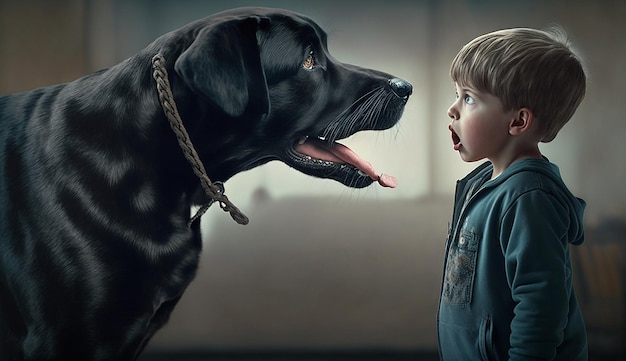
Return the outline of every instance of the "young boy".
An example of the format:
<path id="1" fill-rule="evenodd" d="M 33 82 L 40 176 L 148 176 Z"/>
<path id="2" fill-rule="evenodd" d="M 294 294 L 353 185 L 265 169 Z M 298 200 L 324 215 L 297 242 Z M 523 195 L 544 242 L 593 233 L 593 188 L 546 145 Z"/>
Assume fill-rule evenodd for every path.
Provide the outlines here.
<path id="1" fill-rule="evenodd" d="M 584 201 L 572 195 L 562 180 L 558 168 L 542 156 L 537 143 L 552 141 L 563 126 L 572 116 L 585 95 L 586 77 L 581 63 L 570 47 L 562 32 L 519 28 L 493 32 L 476 38 L 462 48 L 452 62 L 450 73 L 456 89 L 456 99 L 448 111 L 453 148 L 465 162 L 489 160 L 457 183 L 453 216 L 446 244 L 444 275 L 437 321 L 441 360 L 563 360 L 572 361 L 587 360 L 587 342 L 584 321 L 573 290 L 569 244 L 582 244 Z"/>

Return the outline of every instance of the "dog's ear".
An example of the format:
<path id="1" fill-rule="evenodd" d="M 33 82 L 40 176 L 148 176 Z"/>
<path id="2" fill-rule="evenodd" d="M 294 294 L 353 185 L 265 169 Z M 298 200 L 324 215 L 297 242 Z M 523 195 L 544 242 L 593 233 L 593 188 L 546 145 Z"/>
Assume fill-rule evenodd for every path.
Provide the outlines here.
<path id="1" fill-rule="evenodd" d="M 174 65 L 174 69 L 189 87 L 196 92 L 203 94 L 230 116 L 235 117 L 242 115 L 249 107 L 254 107 L 254 112 L 269 114 L 269 96 L 265 74 L 261 63 L 257 38 L 257 32 L 261 24 L 269 22 L 268 18 L 250 17 L 229 20 L 207 26 L 200 30 L 192 44 L 179 56 Z"/>

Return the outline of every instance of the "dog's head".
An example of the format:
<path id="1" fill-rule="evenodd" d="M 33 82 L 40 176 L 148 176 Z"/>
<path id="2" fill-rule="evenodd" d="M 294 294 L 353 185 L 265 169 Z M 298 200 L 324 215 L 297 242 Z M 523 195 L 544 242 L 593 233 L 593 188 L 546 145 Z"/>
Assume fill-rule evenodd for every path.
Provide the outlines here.
<path id="1" fill-rule="evenodd" d="M 411 84 L 388 74 L 339 62 L 329 54 L 325 32 L 309 18 L 286 10 L 257 8 L 240 8 L 215 15 L 189 25 L 186 32 L 189 38 L 174 63 L 174 69 L 184 85 L 198 99 L 190 101 L 183 118 L 200 118 L 202 133 L 193 135 L 210 177 L 219 180 L 225 180 L 237 173 L 277 159 L 306 174 L 317 177 L 334 179 L 352 187 L 365 187 L 378 177 L 372 167 L 347 148 L 335 142 L 363 130 L 384 130 L 396 125 L 412 90 Z"/>

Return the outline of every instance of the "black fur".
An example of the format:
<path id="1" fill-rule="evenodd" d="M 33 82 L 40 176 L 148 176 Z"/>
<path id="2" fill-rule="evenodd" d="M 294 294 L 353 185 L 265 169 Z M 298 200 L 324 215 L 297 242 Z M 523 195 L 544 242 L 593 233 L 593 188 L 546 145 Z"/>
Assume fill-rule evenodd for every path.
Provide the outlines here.
<path id="1" fill-rule="evenodd" d="M 242 8 L 210 16 L 162 36 L 138 54 L 117 65 L 68 83 L 0 97 L 0 332 L 0 360 L 134 360 L 156 330 L 166 322 L 170 313 L 195 274 L 201 249 L 199 222 L 188 228 L 193 195 L 200 184 L 182 154 L 159 103 L 152 74 L 151 57 L 160 52 L 165 58 L 177 106 L 210 178 L 219 181 L 272 160 L 279 160 L 309 175 L 337 180 L 351 187 L 367 186 L 373 181 L 348 165 L 312 160 L 294 151 L 293 146 L 303 136 L 323 136 L 329 143 L 365 129 L 383 130 L 397 123 L 411 90 L 410 85 L 384 73 L 337 62 L 327 51 L 325 34 L 311 19 L 278 9 Z"/>

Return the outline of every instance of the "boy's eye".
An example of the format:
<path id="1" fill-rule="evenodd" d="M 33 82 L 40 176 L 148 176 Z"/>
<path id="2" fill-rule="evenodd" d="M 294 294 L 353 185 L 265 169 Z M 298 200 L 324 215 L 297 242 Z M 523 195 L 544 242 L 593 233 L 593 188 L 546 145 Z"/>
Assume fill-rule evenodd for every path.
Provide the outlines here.
<path id="1" fill-rule="evenodd" d="M 465 95 L 464 98 L 465 103 L 469 104 L 473 104 L 475 101 L 473 97 L 469 95 Z"/>

